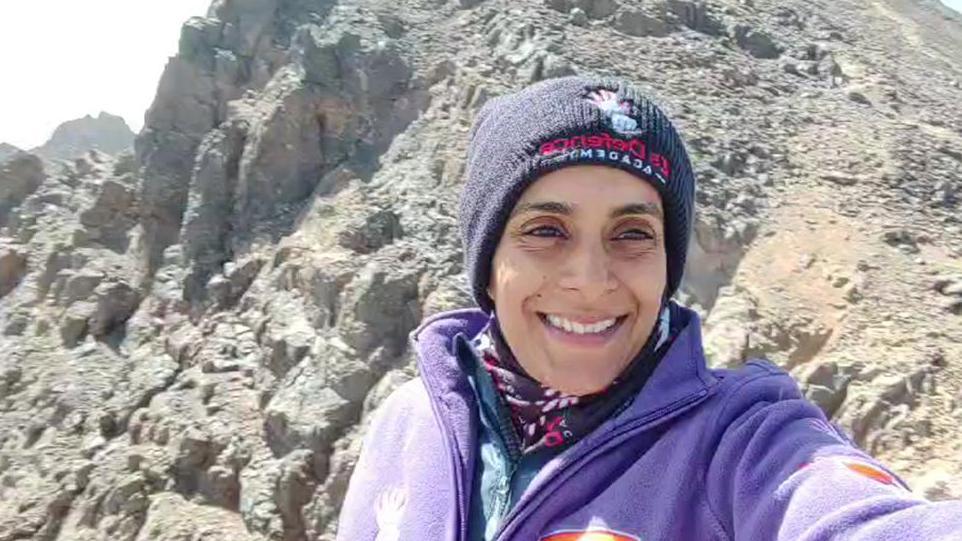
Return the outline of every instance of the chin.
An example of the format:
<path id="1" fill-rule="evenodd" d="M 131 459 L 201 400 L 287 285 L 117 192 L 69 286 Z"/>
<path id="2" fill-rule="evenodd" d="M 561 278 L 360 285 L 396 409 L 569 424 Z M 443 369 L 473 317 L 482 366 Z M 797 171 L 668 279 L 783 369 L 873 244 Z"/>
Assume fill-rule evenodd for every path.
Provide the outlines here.
<path id="1" fill-rule="evenodd" d="M 551 386 L 555 389 L 569 395 L 580 396 L 595 394 L 605 390 L 610 384 L 613 379 L 604 383 L 580 382 L 571 382 L 572 386 L 564 385 L 557 387 Z"/>

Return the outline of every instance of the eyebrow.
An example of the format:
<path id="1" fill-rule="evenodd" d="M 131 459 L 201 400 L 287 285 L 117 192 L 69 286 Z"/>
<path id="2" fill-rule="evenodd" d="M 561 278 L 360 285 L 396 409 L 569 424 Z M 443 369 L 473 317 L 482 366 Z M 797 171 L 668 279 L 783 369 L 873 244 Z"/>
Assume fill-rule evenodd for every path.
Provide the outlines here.
<path id="1" fill-rule="evenodd" d="M 571 215 L 574 211 L 573 206 L 562 202 L 547 201 L 543 202 L 523 203 L 518 205 L 511 213 L 511 217 L 521 214 L 539 211 L 565 215 Z"/>
<path id="2" fill-rule="evenodd" d="M 611 218 L 615 218 L 627 215 L 637 214 L 644 215 L 651 215 L 663 220 L 663 211 L 659 204 L 647 203 L 633 203 L 618 207 L 611 212 L 609 216 Z"/>
<path id="3" fill-rule="evenodd" d="M 569 215 L 573 214 L 575 209 L 573 205 L 567 203 L 554 201 L 546 201 L 542 202 L 534 202 L 519 204 L 511 214 L 511 217 L 520 214 L 539 211 L 565 215 Z M 622 216 L 635 214 L 642 215 L 650 215 L 663 220 L 663 212 L 660 205 L 646 202 L 644 203 L 632 203 L 617 207 L 609 213 L 609 219 L 617 218 Z"/>

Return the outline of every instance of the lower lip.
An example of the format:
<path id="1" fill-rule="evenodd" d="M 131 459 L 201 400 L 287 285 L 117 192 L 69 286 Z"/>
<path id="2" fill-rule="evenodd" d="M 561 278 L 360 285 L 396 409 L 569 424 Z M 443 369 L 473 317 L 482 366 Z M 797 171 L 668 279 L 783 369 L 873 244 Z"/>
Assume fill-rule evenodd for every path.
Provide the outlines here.
<path id="1" fill-rule="evenodd" d="M 621 316 L 614 325 L 603 331 L 598 333 L 580 334 L 570 332 L 552 325 L 545 319 L 545 315 L 537 314 L 545 328 L 549 336 L 570 345 L 586 347 L 595 347 L 602 346 L 611 341 L 614 336 L 622 326 L 627 318 L 627 316 Z"/>

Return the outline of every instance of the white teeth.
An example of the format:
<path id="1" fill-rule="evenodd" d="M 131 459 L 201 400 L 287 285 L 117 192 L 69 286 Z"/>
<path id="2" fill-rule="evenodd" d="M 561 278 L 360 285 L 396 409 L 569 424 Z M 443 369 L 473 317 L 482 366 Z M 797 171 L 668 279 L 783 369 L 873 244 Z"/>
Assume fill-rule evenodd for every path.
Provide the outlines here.
<path id="1" fill-rule="evenodd" d="M 547 314 L 547 320 L 551 325 L 576 334 L 586 334 L 602 332 L 612 326 L 617 322 L 617 318 L 601 321 L 590 325 L 586 325 L 567 320 L 558 316 Z"/>

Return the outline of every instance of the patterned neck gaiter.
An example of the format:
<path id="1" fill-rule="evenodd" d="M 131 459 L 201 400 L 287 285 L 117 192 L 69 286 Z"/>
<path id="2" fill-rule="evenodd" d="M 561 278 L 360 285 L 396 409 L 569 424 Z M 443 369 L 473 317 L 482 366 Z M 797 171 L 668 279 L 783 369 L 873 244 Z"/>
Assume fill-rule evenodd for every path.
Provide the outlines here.
<path id="1" fill-rule="evenodd" d="M 471 342 L 486 371 L 491 375 L 498 393 L 509 410 L 523 454 L 546 448 L 559 449 L 570 445 L 628 405 L 630 399 L 641 389 L 676 334 L 672 329 L 671 306 L 670 302 L 662 311 L 655 330 L 641 351 L 619 376 L 605 390 L 589 395 L 569 395 L 541 384 L 526 373 L 513 355 L 503 337 L 494 313 L 487 325 Z"/>

